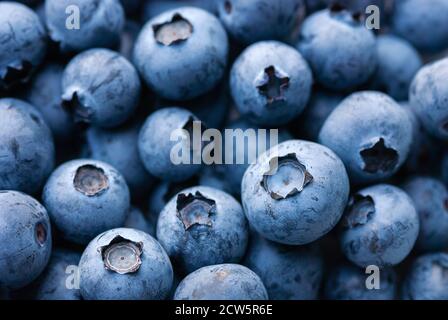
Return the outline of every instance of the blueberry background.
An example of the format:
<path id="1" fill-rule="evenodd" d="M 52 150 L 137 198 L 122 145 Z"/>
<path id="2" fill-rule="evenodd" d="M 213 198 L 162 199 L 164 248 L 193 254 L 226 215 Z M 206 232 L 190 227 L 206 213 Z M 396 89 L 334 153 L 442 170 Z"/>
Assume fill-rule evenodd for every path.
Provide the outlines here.
<path id="1" fill-rule="evenodd" d="M 0 1 L 0 244 L 0 300 L 134 300 L 151 299 L 314 300 L 448 300 L 448 0 L 36 0 Z M 192 121 L 200 121 L 203 129 L 279 129 L 279 141 L 252 164 L 174 165 L 170 160 L 170 133 L 177 128 L 191 132 Z M 380 30 L 367 30 L 365 9 L 369 4 L 380 7 Z M 366 266 L 379 267 L 381 289 L 366 289 Z M 80 30 L 66 27 L 68 5 L 79 7 Z M 67 288 L 67 267 L 79 265 L 80 285 Z M 236 155 L 255 149 L 246 145 L 233 148 Z M 270 176 L 273 160 L 279 163 Z"/>

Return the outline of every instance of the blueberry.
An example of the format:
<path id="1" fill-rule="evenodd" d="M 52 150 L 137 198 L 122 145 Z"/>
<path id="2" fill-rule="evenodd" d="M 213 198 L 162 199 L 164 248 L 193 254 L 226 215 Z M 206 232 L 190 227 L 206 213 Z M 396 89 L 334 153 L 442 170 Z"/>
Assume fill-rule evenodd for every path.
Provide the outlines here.
<path id="1" fill-rule="evenodd" d="M 207 266 L 195 271 L 182 280 L 177 288 L 174 296 L 174 300 L 268 300 L 268 295 L 264 286 L 260 278 L 251 270 L 243 266 L 235 264 L 222 264 L 218 265 Z"/>
<path id="2" fill-rule="evenodd" d="M 174 10 L 162 13 L 146 23 L 137 39 L 134 51 L 134 62 L 149 87 L 162 97 L 174 100 L 186 100 L 194 98 L 206 93 L 216 86 L 224 74 L 226 68 L 228 51 L 228 40 L 225 30 L 217 18 L 204 10 L 191 7 L 183 7 Z"/>
<path id="3" fill-rule="evenodd" d="M 419 216 L 420 224 L 420 231 L 417 244 L 420 249 L 427 251 L 438 251 L 448 248 L 448 190 L 442 182 L 436 179 L 424 176 L 416 176 L 407 180 L 403 187 L 413 200 Z"/>
<path id="4" fill-rule="evenodd" d="M 301 24 L 305 15 L 305 5 L 304 0 L 280 0 L 276 1 L 266 0 L 255 0 L 251 1 L 241 0 L 218 0 L 218 12 L 220 18 L 230 35 L 237 41 L 247 45 L 264 40 L 279 40 L 286 41 L 294 39 L 297 35 Z"/>
<path id="5" fill-rule="evenodd" d="M 317 82 L 330 89 L 339 90 L 344 90 L 353 88 L 365 83 L 374 72 L 377 63 L 376 48 L 376 42 L 373 33 L 365 27 L 363 21 L 359 20 L 358 17 L 345 10 L 328 9 L 316 12 L 305 20 L 301 29 L 300 39 L 298 43 L 298 48 L 305 58 L 310 64 Z"/>
<path id="6" fill-rule="evenodd" d="M 134 112 L 139 102 L 141 88 L 138 73 L 130 62 L 116 52 L 106 49 L 92 49 L 81 53 L 71 60 L 64 71 L 62 81 L 63 93 L 62 97 L 64 105 L 74 113 L 75 120 L 81 122 L 90 123 L 95 126 L 105 127 L 108 128 L 118 126 L 127 120 Z"/>
<path id="7" fill-rule="evenodd" d="M 288 123 L 303 111 L 308 101 L 311 92 L 312 76 L 310 68 L 299 52 L 292 47 L 275 41 L 264 41 L 249 46 L 238 58 L 231 69 L 230 87 L 233 98 L 240 113 L 259 125 L 275 126 Z"/>
<path id="8" fill-rule="evenodd" d="M 371 264 L 380 267 L 396 265 L 408 256 L 416 241 L 419 231 L 419 218 L 411 198 L 401 189 L 391 185 L 379 184 L 360 190 L 351 197 L 346 212 L 341 221 L 340 244 L 343 252 L 349 260 L 361 267 L 366 267 Z"/>
<path id="9" fill-rule="evenodd" d="M 166 181 L 182 181 L 187 179 L 199 172 L 202 165 L 193 163 L 196 157 L 202 155 L 196 152 L 193 140 L 193 130 L 194 122 L 199 120 L 192 113 L 187 110 L 175 107 L 165 108 L 156 111 L 149 116 L 146 121 L 140 132 L 138 143 L 138 147 L 142 161 L 147 170 L 154 176 Z M 173 151 L 177 155 L 174 150 L 181 143 L 187 149 L 192 150 L 190 156 L 190 163 L 177 164 L 173 163 L 171 157 Z M 190 136 L 190 140 L 186 139 L 181 141 L 171 140 L 171 136 L 174 130 L 186 129 Z M 182 156 L 180 151 L 178 156 Z"/>
<path id="10" fill-rule="evenodd" d="M 155 179 L 148 174 L 140 158 L 138 148 L 138 138 L 140 126 L 136 124 L 131 125 L 111 130 L 102 129 L 93 127 L 89 128 L 86 134 L 85 156 L 90 158 L 108 163 L 118 170 L 124 177 L 131 191 L 131 195 L 135 198 L 146 196 L 149 189 L 153 184 Z"/>
<path id="11" fill-rule="evenodd" d="M 169 201 L 160 214 L 157 225 L 157 237 L 178 269 L 177 270 L 185 273 L 189 273 L 202 267 L 209 265 L 223 263 L 238 263 L 245 253 L 248 237 L 248 225 L 241 206 L 234 198 L 222 191 L 207 187 L 199 186 L 183 190 Z"/>
<path id="12" fill-rule="evenodd" d="M 422 67 L 413 80 L 410 91 L 410 103 L 426 130 L 436 137 L 444 140 L 448 140 L 448 83 L 446 80 L 448 73 L 448 57 Z"/>
<path id="13" fill-rule="evenodd" d="M 319 142 L 331 149 L 340 156 L 346 166 L 352 182 L 357 183 L 363 183 L 379 181 L 392 176 L 404 163 L 409 153 L 412 143 L 413 125 L 407 112 L 391 98 L 385 94 L 373 91 L 364 91 L 354 93 L 341 102 L 326 120 L 319 134 Z"/>
<path id="14" fill-rule="evenodd" d="M 169 259 L 162 247 L 153 237 L 139 230 L 124 228 L 120 228 L 107 231 L 99 235 L 89 243 L 82 256 L 79 265 L 81 294 L 84 299 L 89 300 L 158 300 L 166 298 L 170 291 L 173 280 L 173 270 Z"/>
<path id="15" fill-rule="evenodd" d="M 44 187 L 43 196 L 43 201 L 54 224 L 64 238 L 74 243 L 86 244 L 102 231 L 117 227 L 121 227 L 124 223 L 130 207 L 130 197 L 128 188 L 122 175 L 108 164 L 99 161 L 84 159 L 68 161 L 58 167 L 52 174 Z"/>
<path id="16" fill-rule="evenodd" d="M 433 253 L 420 256 L 413 262 L 410 270 L 406 276 L 403 284 L 402 293 L 403 298 L 407 300 L 448 300 L 448 253 Z"/>
<path id="17" fill-rule="evenodd" d="M 326 282 L 325 289 L 325 297 L 330 300 L 392 300 L 396 298 L 397 286 L 397 277 L 395 271 L 391 268 L 380 269 L 379 278 L 380 289 L 368 289 L 366 285 L 369 275 L 362 269 L 349 264 L 342 264 L 332 269 Z"/>
<path id="18" fill-rule="evenodd" d="M 27 193 L 34 194 L 38 192 L 53 169 L 54 165 L 54 146 L 51 133 L 42 116 L 34 107 L 20 100 L 8 98 L 0 99 L 0 190 L 5 189 L 10 189 L 22 191 Z"/>
<path id="19" fill-rule="evenodd" d="M 14 2 L 4 1 L 0 3 L 0 35 L 1 39 L 0 44 L 0 90 L 8 89 L 18 83 L 27 81 L 30 76 L 33 69 L 39 65 L 43 60 L 46 52 L 47 40 L 45 29 L 36 13 L 24 5 Z"/>
<path id="20" fill-rule="evenodd" d="M 49 63 L 42 68 L 35 76 L 25 94 L 25 99 L 38 108 L 47 124 L 50 128 L 56 141 L 61 142 L 67 142 L 73 138 L 75 131 L 75 126 L 69 112 L 62 107 L 62 88 L 61 84 L 64 67 L 62 65 L 55 63 Z"/>
<path id="21" fill-rule="evenodd" d="M 45 0 L 45 8 L 46 24 L 49 31 L 50 37 L 54 42 L 58 43 L 60 48 L 64 52 L 74 51 L 79 52 L 92 48 L 99 47 L 112 47 L 118 44 L 120 35 L 124 27 L 125 19 L 123 8 L 118 0 Z M 76 19 L 71 16 L 76 16 L 73 5 L 79 10 L 79 26 L 76 26 Z"/>
<path id="22" fill-rule="evenodd" d="M 81 300 L 80 292 L 77 288 L 77 267 L 81 257 L 81 254 L 75 251 L 63 249 L 55 249 L 52 253 L 49 263 L 43 273 L 29 286 L 24 289 L 24 294 L 26 298 L 36 300 Z"/>
<path id="23" fill-rule="evenodd" d="M 270 299 L 277 300 L 309 300 L 317 298 L 323 274 L 323 260 L 317 247 L 288 246 L 272 242 L 257 236 L 251 238 L 250 243 L 244 264 L 260 276 L 267 290 Z"/>
<path id="24" fill-rule="evenodd" d="M 442 50 L 448 47 L 448 19 L 445 18 L 448 16 L 448 3 L 444 0 L 435 0 L 431 1 L 423 0 L 403 0 L 394 2 L 394 12 L 392 18 L 392 31 L 411 42 L 414 46 L 421 50 L 433 52 Z"/>
<path id="25" fill-rule="evenodd" d="M 44 269 L 48 262 L 50 257 L 52 244 L 50 222 L 46 209 L 38 202 L 29 196 L 19 192 L 2 190 L 0 194 L 0 241 L 3 245 L 0 248 L 0 286 L 15 289 L 25 286 L 35 280 Z"/>
<path id="26" fill-rule="evenodd" d="M 129 60 L 132 60 L 132 55 L 134 46 L 138 35 L 141 28 L 141 24 L 131 20 L 127 20 L 123 31 L 121 34 L 120 41 L 120 45 L 118 51 L 122 56 Z"/>
<path id="27" fill-rule="evenodd" d="M 331 230 L 338 222 L 343 212 L 349 196 L 349 180 L 342 161 L 329 149 L 316 143 L 298 140 L 291 140 L 282 143 L 272 148 L 258 158 L 256 163 L 252 164 L 245 172 L 242 183 L 242 201 L 245 212 L 251 226 L 264 237 L 270 240 L 289 245 L 300 245 L 309 243 L 318 239 Z"/>
<path id="28" fill-rule="evenodd" d="M 156 232 L 155 231 L 156 226 L 150 221 L 146 219 L 141 210 L 135 207 L 131 207 L 130 211 L 124 224 L 124 227 L 129 228 L 140 230 L 154 237 L 155 237 Z"/>
<path id="29" fill-rule="evenodd" d="M 411 44 L 400 38 L 390 35 L 382 35 L 377 38 L 377 46 L 378 66 L 374 78 L 373 88 L 376 88 L 385 92 L 398 101 L 408 100 L 409 87 L 415 75 L 422 65 L 422 61 L 417 51 L 413 48 Z"/>
<path id="30" fill-rule="evenodd" d="M 161 0 L 151 0 L 144 3 L 142 18 L 143 21 L 147 21 L 167 11 L 180 8 L 181 7 L 187 6 L 200 8 L 209 12 L 215 14 L 217 10 L 217 5 L 216 0 Z"/>

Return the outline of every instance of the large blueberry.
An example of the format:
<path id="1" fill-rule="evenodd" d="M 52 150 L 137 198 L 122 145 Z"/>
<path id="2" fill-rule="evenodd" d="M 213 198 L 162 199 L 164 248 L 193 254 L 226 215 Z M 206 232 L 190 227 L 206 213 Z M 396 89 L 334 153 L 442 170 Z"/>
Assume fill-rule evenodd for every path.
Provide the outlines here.
<path id="1" fill-rule="evenodd" d="M 417 51 L 413 48 L 411 44 L 401 38 L 391 35 L 382 35 L 377 38 L 377 50 L 378 64 L 376 72 L 373 78 L 373 88 L 384 91 L 398 101 L 408 100 L 409 88 L 415 75 L 422 65 L 422 61 Z"/>
<path id="2" fill-rule="evenodd" d="M 157 237 L 180 272 L 189 273 L 197 269 L 208 265 L 224 263 L 237 263 L 244 256 L 248 239 L 248 225 L 241 206 L 234 198 L 222 191 L 208 187 L 199 186 L 183 190 L 170 200 L 160 214 L 157 225 Z"/>
<path id="3" fill-rule="evenodd" d="M 247 217 L 252 227 L 263 236 L 270 240 L 285 244 L 298 245 L 309 243 L 318 239 L 331 230 L 338 222 L 345 208 L 349 194 L 349 182 L 347 173 L 341 160 L 330 149 L 315 143 L 299 140 L 289 140 L 272 148 L 258 158 L 256 163 L 252 164 L 245 172 L 242 183 L 242 202 Z"/>
<path id="4" fill-rule="evenodd" d="M 319 11 L 308 17 L 304 22 L 301 31 L 300 39 L 298 43 L 298 48 L 305 58 L 310 64 L 317 82 L 328 88 L 336 90 L 344 90 L 356 87 L 366 82 L 373 73 L 377 64 L 376 47 L 376 43 L 374 35 L 372 31 L 366 28 L 363 21 L 359 19 L 357 15 L 353 15 L 348 11 L 340 9 L 336 8 Z"/>
<path id="5" fill-rule="evenodd" d="M 38 108 L 47 124 L 50 128 L 56 141 L 65 142 L 73 138 L 75 131 L 75 125 L 69 112 L 62 107 L 62 77 L 64 68 L 62 65 L 55 63 L 49 63 L 42 68 L 34 77 L 29 87 L 25 93 L 25 99 L 37 108 Z"/>
<path id="6" fill-rule="evenodd" d="M 323 260 L 317 247 L 289 246 L 275 243 L 255 235 L 251 238 L 244 264 L 260 276 L 267 290 L 270 299 L 279 300 L 309 300 L 317 298 L 323 274 Z"/>
<path id="7" fill-rule="evenodd" d="M 73 112 L 76 121 L 90 123 L 95 126 L 106 127 L 114 127 L 123 123 L 132 115 L 139 102 L 141 85 L 139 77 L 137 72 L 131 63 L 119 54 L 113 51 L 106 49 L 92 49 L 81 53 L 71 60 L 64 71 L 62 81 L 64 106 Z"/>
<path id="8" fill-rule="evenodd" d="M 51 39 L 60 45 L 61 51 L 83 51 L 87 49 L 98 47 L 112 47 L 118 44 L 125 21 L 124 11 L 119 0 L 45 0 L 45 9 L 46 23 Z"/>
<path id="9" fill-rule="evenodd" d="M 407 112 L 391 98 L 383 93 L 372 91 L 364 91 L 352 94 L 339 104 L 326 120 L 319 134 L 319 142 L 333 150 L 343 161 L 353 182 L 358 183 L 364 183 L 382 180 L 391 176 L 398 170 L 405 161 L 410 151 L 413 135 L 413 125 Z"/>
<path id="10" fill-rule="evenodd" d="M 440 51 L 448 46 L 448 15 L 448 2 L 445 0 L 401 0 L 399 1 L 394 1 L 394 11 L 391 23 L 393 32 L 408 40 L 420 50 L 429 51 Z"/>
<path id="11" fill-rule="evenodd" d="M 163 248 L 153 237 L 139 230 L 124 228 L 120 228 L 107 231 L 99 235 L 89 243 L 82 256 L 79 264 L 80 286 L 82 297 L 87 300 L 156 300 L 165 299 L 170 292 L 173 280 L 173 270 L 169 259 Z"/>
<path id="12" fill-rule="evenodd" d="M 407 274 L 403 283 L 402 292 L 402 298 L 408 300 L 448 300 L 448 253 L 433 253 L 420 256 L 412 263 L 411 268 Z"/>
<path id="13" fill-rule="evenodd" d="M 410 90 L 410 102 L 411 106 L 416 113 L 426 130 L 436 137 L 444 140 L 448 140 L 448 81 L 446 80 L 448 76 L 448 57 L 422 67 L 415 77 Z"/>
<path id="14" fill-rule="evenodd" d="M 226 33 L 219 20 L 211 14 L 201 9 L 190 7 L 184 7 L 165 12 L 150 20 L 143 28 L 136 42 L 134 53 L 134 62 L 148 86 L 152 88 L 156 93 L 166 98 L 174 100 L 187 100 L 205 93 L 215 87 L 223 76 L 226 68 L 228 51 L 228 41 Z"/>
<path id="15" fill-rule="evenodd" d="M 67 162 L 58 167 L 52 174 L 46 184 L 43 193 L 43 201 L 54 224 L 64 238 L 75 243 L 86 244 L 97 235 L 106 230 L 117 227 L 121 227 L 124 223 L 130 207 L 130 198 L 129 191 L 124 178 L 116 169 L 105 163 L 95 160 L 81 159 Z"/>
<path id="16" fill-rule="evenodd" d="M 419 231 L 419 218 L 411 198 L 402 190 L 394 186 L 385 184 L 379 184 L 361 190 L 354 194 L 349 202 L 346 212 L 341 221 L 340 244 L 343 252 L 349 260 L 361 267 L 366 267 L 371 264 L 380 267 L 396 265 L 408 256 L 415 244 Z"/>
<path id="17" fill-rule="evenodd" d="M 198 119 L 190 111 L 175 107 L 159 109 L 153 113 L 148 117 L 139 134 L 138 147 L 141 158 L 146 169 L 154 176 L 163 180 L 174 181 L 182 181 L 191 177 L 200 170 L 202 161 L 202 147 L 201 136 L 197 137 L 199 145 L 197 147 L 193 136 L 198 131 L 194 131 L 195 126 L 200 124 Z"/>
<path id="18" fill-rule="evenodd" d="M 417 241 L 417 245 L 420 249 L 428 251 L 438 251 L 448 248 L 448 191 L 445 185 L 440 181 L 431 177 L 421 176 L 415 176 L 407 180 L 403 187 L 412 199 L 419 215 L 420 223 L 420 233 Z"/>
<path id="19" fill-rule="evenodd" d="M 230 87 L 232 95 L 239 112 L 253 122 L 261 125 L 274 126 L 288 123 L 303 111 L 308 101 L 311 92 L 312 78 L 312 73 L 307 63 L 296 49 L 276 41 L 265 41 L 250 45 L 238 58 L 231 69 Z"/>
<path id="20" fill-rule="evenodd" d="M 261 279 L 251 270 L 243 266 L 236 264 L 221 264 L 217 265 L 207 266 L 195 271 L 182 280 L 177 288 L 174 296 L 174 300 L 268 300 L 268 295 Z"/>
<path id="21" fill-rule="evenodd" d="M 112 130 L 101 129 L 92 127 L 88 129 L 86 136 L 87 143 L 85 147 L 86 157 L 105 162 L 111 165 L 119 171 L 125 178 L 133 197 L 138 198 L 146 195 L 149 189 L 155 180 L 152 176 L 148 174 L 140 158 L 138 147 L 138 138 L 140 127 L 139 125 L 131 125 Z"/>
<path id="22" fill-rule="evenodd" d="M 275 1 L 269 0 L 254 0 L 250 1 L 242 0 L 218 0 L 217 3 L 219 16 L 230 35 L 237 41 L 247 45 L 262 40 L 275 40 L 290 41 L 297 37 L 302 22 L 305 15 L 305 5 L 304 0 L 279 0 Z"/>
<path id="23" fill-rule="evenodd" d="M 39 65 L 45 57 L 47 36 L 45 29 L 36 13 L 24 5 L 15 2 L 3 1 L 0 4 L 0 90 L 9 88 L 17 83 L 27 81 L 33 69 Z"/>
<path id="24" fill-rule="evenodd" d="M 2 244 L 0 247 L 0 287 L 4 287 L 16 289 L 24 286 L 34 281 L 44 269 L 47 264 L 50 257 L 52 244 L 50 222 L 46 209 L 39 202 L 27 195 L 16 191 L 0 191 L 0 241 Z"/>
<path id="25" fill-rule="evenodd" d="M 325 290 L 325 298 L 331 300 L 392 300 L 396 298 L 397 288 L 397 277 L 395 271 L 391 268 L 384 268 L 379 271 L 379 278 L 372 281 L 378 281 L 379 288 L 367 288 L 367 284 L 371 284 L 367 279 L 372 276 L 361 268 L 356 267 L 347 263 L 338 266 L 330 270 L 329 276 L 326 281 Z"/>
<path id="26" fill-rule="evenodd" d="M 28 193 L 33 194 L 38 192 L 53 169 L 54 165 L 54 145 L 51 133 L 42 116 L 36 108 L 20 100 L 8 98 L 0 99 L 0 189 L 9 189 L 22 191 Z"/>

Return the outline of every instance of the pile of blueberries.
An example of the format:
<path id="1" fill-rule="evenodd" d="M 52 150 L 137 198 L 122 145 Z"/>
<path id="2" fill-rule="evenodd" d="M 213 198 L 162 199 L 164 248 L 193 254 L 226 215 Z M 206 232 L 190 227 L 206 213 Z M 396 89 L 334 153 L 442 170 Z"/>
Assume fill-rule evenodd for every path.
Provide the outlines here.
<path id="1" fill-rule="evenodd" d="M 23 0 L 0 2 L 0 299 L 244 299 L 448 299 L 448 0 Z M 199 120 L 204 128 L 252 130 L 278 128 L 278 140 L 254 162 L 233 164 L 173 164 L 172 151 L 177 142 L 171 139 L 172 132 L 181 129 L 189 133 Z M 235 143 L 232 156 L 247 154 L 254 146 Z M 376 11 L 379 28 L 368 26 Z"/>

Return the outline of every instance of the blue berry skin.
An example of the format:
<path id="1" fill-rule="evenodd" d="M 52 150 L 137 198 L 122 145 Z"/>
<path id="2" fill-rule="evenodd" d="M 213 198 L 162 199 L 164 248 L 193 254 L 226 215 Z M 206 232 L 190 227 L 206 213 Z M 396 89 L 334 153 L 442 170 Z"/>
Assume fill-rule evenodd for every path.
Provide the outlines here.
<path id="1" fill-rule="evenodd" d="M 0 46 L 0 90 L 8 89 L 18 83 L 25 82 L 28 80 L 34 68 L 38 66 L 43 60 L 45 56 L 47 44 L 47 35 L 44 27 L 36 13 L 24 5 L 14 2 L 4 1 L 0 3 L 0 33 L 1 37 Z"/>
<path id="2" fill-rule="evenodd" d="M 43 201 L 55 226 L 60 232 L 63 238 L 75 243 L 86 244 L 98 234 L 109 229 L 123 226 L 130 207 L 130 194 L 124 178 L 116 169 L 106 163 L 94 160 L 80 159 L 67 162 L 58 167 L 52 174 L 46 184 L 43 191 Z"/>
<path id="3" fill-rule="evenodd" d="M 103 129 L 92 127 L 88 129 L 86 134 L 85 157 L 105 162 L 111 165 L 119 171 L 124 177 L 131 192 L 132 198 L 140 198 L 146 195 L 155 180 L 146 170 L 140 158 L 138 147 L 138 139 L 140 126 L 133 124 L 131 125 L 112 130 L 108 129 Z"/>
<path id="4" fill-rule="evenodd" d="M 422 65 L 422 61 L 418 52 L 414 49 L 410 43 L 398 37 L 391 35 L 380 35 L 377 39 L 377 51 L 378 63 L 377 70 L 373 79 L 373 87 L 385 92 L 397 101 L 403 101 L 408 100 L 409 88 L 415 75 Z"/>
<path id="5" fill-rule="evenodd" d="M 347 173 L 341 160 L 330 149 L 315 143 L 299 140 L 291 140 L 279 144 L 260 156 L 257 161 L 248 168 L 243 177 L 241 198 L 245 212 L 251 226 L 264 237 L 275 242 L 292 245 L 303 245 L 316 240 L 330 231 L 337 223 L 342 215 L 349 196 L 349 182 Z"/>
<path id="6" fill-rule="evenodd" d="M 137 72 L 131 63 L 119 54 L 108 49 L 93 49 L 82 52 L 72 59 L 63 72 L 62 85 L 63 92 L 62 97 L 65 106 L 73 112 L 76 121 L 88 123 L 94 126 L 109 128 L 118 126 L 130 118 L 139 103 L 141 87 L 140 80 Z"/>
<path id="7" fill-rule="evenodd" d="M 350 95 L 339 104 L 326 120 L 319 134 L 319 142 L 331 149 L 342 159 L 353 183 L 369 183 L 383 180 L 394 175 L 406 160 L 411 148 L 413 133 L 413 124 L 407 112 L 391 98 L 385 94 L 373 91 L 362 91 Z"/>
<path id="8" fill-rule="evenodd" d="M 398 35 L 406 39 L 414 45 L 417 49 L 429 52 L 436 52 L 448 47 L 448 19 L 445 18 L 448 16 L 448 3 L 444 0 L 436 0 L 432 1 L 422 0 L 403 0 L 394 2 L 394 12 L 391 23 L 392 31 Z"/>
<path id="9" fill-rule="evenodd" d="M 416 176 L 407 180 L 403 187 L 412 199 L 419 215 L 420 223 L 420 231 L 417 243 L 418 248 L 425 251 L 440 251 L 448 248 L 448 191 L 445 185 L 440 181 L 431 177 L 421 176 Z"/>
<path id="10" fill-rule="evenodd" d="M 131 20 L 127 20 L 123 31 L 121 34 L 120 41 L 120 45 L 118 51 L 121 55 L 130 61 L 132 60 L 133 49 L 138 35 L 141 28 L 141 24 Z"/>
<path id="11" fill-rule="evenodd" d="M 366 267 L 370 265 L 375 265 L 381 268 L 398 264 L 410 253 L 417 239 L 419 231 L 419 217 L 412 200 L 403 190 L 394 186 L 385 184 L 378 184 L 359 191 L 350 199 L 346 212 L 341 221 L 340 246 L 346 257 L 355 264 L 361 267 Z"/>
<path id="12" fill-rule="evenodd" d="M 144 2 L 142 17 L 142 21 L 147 21 L 167 11 L 180 8 L 185 6 L 194 7 L 200 8 L 216 15 L 217 9 L 217 5 L 216 0 L 184 0 L 180 1 L 176 0 L 152 0 Z"/>
<path id="13" fill-rule="evenodd" d="M 51 63 L 46 65 L 34 76 L 30 85 L 25 94 L 25 99 L 37 108 L 38 108 L 53 134 L 54 139 L 58 142 L 66 142 L 72 139 L 75 133 L 75 126 L 72 118 L 69 112 L 63 108 L 61 94 L 62 96 L 62 88 L 61 84 L 64 67 L 62 65 L 55 63 Z"/>
<path id="14" fill-rule="evenodd" d="M 156 231 L 155 233 L 156 226 L 148 220 L 146 219 L 141 210 L 135 207 L 131 207 L 130 211 L 124 224 L 124 227 L 129 228 L 140 230 L 154 237 L 155 237 Z"/>
<path id="15" fill-rule="evenodd" d="M 167 297 L 171 289 L 173 281 L 173 270 L 169 258 L 160 244 L 151 236 L 141 231 L 127 228 L 119 228 L 107 231 L 99 235 L 89 243 L 82 256 L 79 264 L 80 280 L 80 289 L 83 298 L 87 300 L 161 300 Z"/>
<path id="16" fill-rule="evenodd" d="M 17 99 L 8 98 L 0 99 L 0 190 L 17 190 L 32 194 L 38 193 L 47 178 L 53 169 L 54 165 L 54 145 L 50 130 L 38 110 L 29 104 Z"/>
<path id="17" fill-rule="evenodd" d="M 264 151 L 258 149 L 258 144 L 263 137 L 258 133 L 260 128 L 244 119 L 240 119 L 229 124 L 224 130 L 224 145 L 223 143 L 224 149 L 227 142 L 225 138 L 225 129 L 235 130 L 240 129 L 246 132 L 246 130 L 251 129 L 255 130 L 255 133 L 257 137 L 257 141 L 256 145 L 245 143 L 240 143 L 238 139 L 233 139 L 233 160 L 231 164 L 218 165 L 218 170 L 222 171 L 222 174 L 228 187 L 231 191 L 232 194 L 239 196 L 241 193 L 241 183 L 245 172 L 250 165 L 248 155 L 252 154 L 257 155 L 261 155 Z M 292 136 L 285 130 L 278 130 L 278 143 L 293 139 Z M 274 146 L 270 144 L 271 135 L 269 129 L 266 132 L 265 142 L 267 150 Z M 222 150 L 223 156 L 223 164 L 225 161 L 225 149 Z M 244 163 L 240 164 L 237 163 L 238 159 L 243 159 Z"/>
<path id="18" fill-rule="evenodd" d="M 46 24 L 49 31 L 50 38 L 55 42 L 59 44 L 60 49 L 64 52 L 80 52 L 88 49 L 102 47 L 111 48 L 118 44 L 120 36 L 125 24 L 125 17 L 123 8 L 118 0 L 45 0 L 45 8 Z M 66 13 L 66 8 L 73 5 L 79 7 L 79 14 L 80 22 L 79 29 L 66 28 L 67 18 L 70 22 L 70 15 Z"/>
<path id="19" fill-rule="evenodd" d="M 239 112 L 253 122 L 260 125 L 271 126 L 283 125 L 291 121 L 303 111 L 309 99 L 313 80 L 311 71 L 307 63 L 296 49 L 285 44 L 275 41 L 264 41 L 249 46 L 238 58 L 231 69 L 230 87 L 232 96 Z"/>
<path id="20" fill-rule="evenodd" d="M 186 129 L 190 134 L 190 140 L 193 139 L 193 132 L 189 129 L 193 121 L 200 121 L 190 111 L 180 108 L 172 107 L 158 110 L 153 113 L 147 118 L 145 123 L 140 131 L 138 143 L 139 153 L 144 165 L 150 174 L 163 180 L 177 182 L 186 180 L 199 172 L 201 168 L 201 164 L 193 164 L 193 153 L 190 158 L 190 164 L 174 164 L 171 160 L 171 153 L 174 147 L 183 142 L 177 141 L 171 141 L 170 137 L 173 132 L 178 129 Z M 190 141 L 190 147 L 193 148 L 193 142 Z"/>
<path id="21" fill-rule="evenodd" d="M 257 236 L 251 238 L 248 252 L 244 261 L 244 265 L 255 272 L 262 280 L 267 290 L 270 299 L 275 300 L 312 300 L 317 299 L 323 274 L 323 260 L 317 247 L 308 247 L 288 246 L 275 243 Z"/>
<path id="22" fill-rule="evenodd" d="M 188 100 L 206 93 L 216 86 L 224 75 L 227 63 L 228 49 L 228 41 L 226 32 L 218 19 L 210 13 L 201 9 L 190 7 L 184 7 L 163 13 L 146 23 L 137 39 L 134 50 L 134 62 L 141 75 L 151 89 L 162 97 L 173 100 Z"/>
<path id="23" fill-rule="evenodd" d="M 235 264 L 221 264 L 217 265 L 207 266 L 195 271 L 182 280 L 177 288 L 174 296 L 174 300 L 268 300 L 268 295 L 266 289 L 263 284 L 262 280 L 251 270 L 241 265 Z"/>
<path id="24" fill-rule="evenodd" d="M 351 89 L 365 83 L 374 72 L 377 64 L 376 47 L 376 41 L 373 32 L 365 27 L 364 23 L 355 19 L 350 12 L 344 10 L 340 11 L 322 10 L 313 14 L 306 19 L 302 25 L 300 39 L 298 43 L 298 48 L 310 65 L 315 77 L 316 81 L 327 88 L 335 90 L 344 90 Z"/>
<path id="25" fill-rule="evenodd" d="M 159 215 L 157 226 L 157 238 L 172 260 L 178 271 L 185 273 L 189 273 L 204 266 L 223 263 L 238 263 L 244 255 L 248 240 L 248 224 L 241 206 L 235 199 L 223 191 L 203 186 L 199 186 L 183 190 L 170 200 Z"/>
<path id="26" fill-rule="evenodd" d="M 402 298 L 405 300 L 448 300 L 448 279 L 447 275 L 448 267 L 448 253 L 441 252 L 423 255 L 414 260 L 409 271 L 404 280 L 402 288 Z"/>
<path id="27" fill-rule="evenodd" d="M 54 249 L 49 262 L 43 273 L 29 286 L 24 289 L 24 295 L 27 299 L 38 300 L 81 300 L 81 295 L 79 289 L 76 289 L 76 282 L 77 278 L 76 273 L 76 269 L 81 258 L 81 254 L 75 251 L 63 249 Z M 72 287 L 67 287 L 67 284 L 74 286 Z"/>
<path id="28" fill-rule="evenodd" d="M 395 271 L 391 268 L 385 268 L 380 270 L 380 289 L 367 289 L 366 285 L 366 281 L 370 274 L 365 274 L 365 270 L 347 263 L 338 266 L 331 270 L 325 286 L 325 298 L 329 300 L 395 300 L 397 293 L 397 277 Z"/>
<path id="29" fill-rule="evenodd" d="M 0 286 L 12 289 L 17 289 L 27 285 L 37 278 L 39 274 L 43 271 L 49 260 L 52 246 L 50 221 L 46 210 L 41 204 L 31 197 L 20 192 L 2 190 L 0 193 L 0 241 L 4 244 L 0 248 Z"/>
<path id="30" fill-rule="evenodd" d="M 313 141 L 317 141 L 319 133 L 325 121 L 331 113 L 343 99 L 342 95 L 328 91 L 320 90 L 313 93 L 307 106 L 300 118 L 301 124 L 301 129 L 303 132 L 304 136 Z"/>
<path id="31" fill-rule="evenodd" d="M 410 94 L 410 102 L 411 106 L 416 113 L 426 130 L 436 137 L 444 140 L 448 140 L 448 83 L 446 80 L 448 76 L 448 58 L 436 61 L 421 68 L 415 77 L 411 85 Z"/>
<path id="32" fill-rule="evenodd" d="M 289 41 L 297 37 L 299 29 L 305 15 L 305 5 L 304 0 L 280 0 L 276 1 L 266 0 L 256 0 L 252 1 L 240 0 L 218 0 L 218 13 L 222 22 L 233 39 L 243 44 L 247 45 L 264 40 L 272 40 Z"/>

